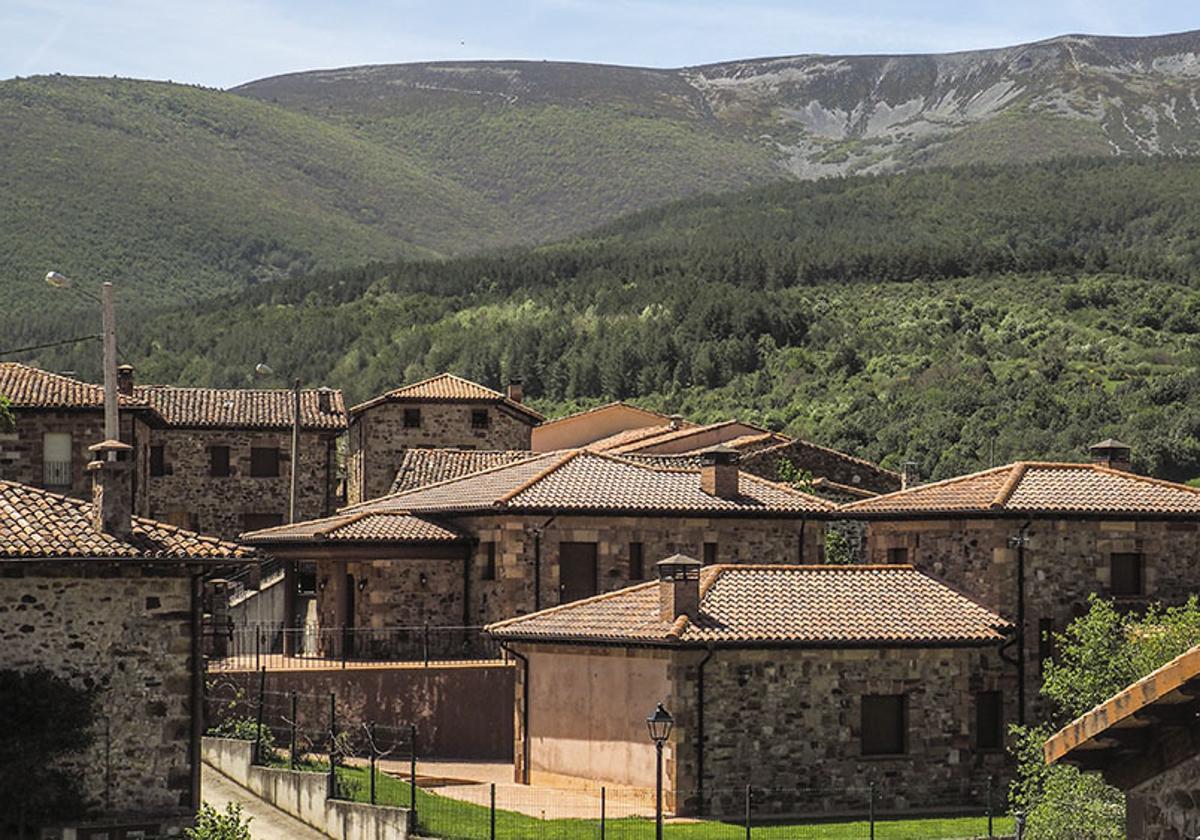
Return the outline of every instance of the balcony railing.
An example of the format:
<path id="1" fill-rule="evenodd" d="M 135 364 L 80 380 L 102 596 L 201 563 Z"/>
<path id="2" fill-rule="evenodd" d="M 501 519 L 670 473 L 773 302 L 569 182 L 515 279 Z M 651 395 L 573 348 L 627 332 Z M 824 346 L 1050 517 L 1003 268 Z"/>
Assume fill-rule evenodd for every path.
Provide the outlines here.
<path id="1" fill-rule="evenodd" d="M 48 487 L 70 487 L 73 483 L 73 465 L 70 460 L 60 461 L 45 460 L 43 464 L 43 484 Z"/>

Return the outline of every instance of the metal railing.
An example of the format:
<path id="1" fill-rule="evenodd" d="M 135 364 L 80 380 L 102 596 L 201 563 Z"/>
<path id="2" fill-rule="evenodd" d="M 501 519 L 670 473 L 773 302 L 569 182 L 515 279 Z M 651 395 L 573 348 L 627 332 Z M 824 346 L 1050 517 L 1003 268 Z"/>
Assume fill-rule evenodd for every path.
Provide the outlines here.
<path id="1" fill-rule="evenodd" d="M 73 483 L 73 464 L 71 460 L 61 461 L 45 460 L 43 464 L 43 484 L 49 487 L 70 487 Z"/>
<path id="2" fill-rule="evenodd" d="M 361 667 L 367 665 L 418 665 L 424 667 L 446 662 L 492 662 L 504 658 L 497 643 L 484 633 L 482 627 L 424 625 L 385 628 L 323 627 L 311 625 L 296 629 L 282 629 L 276 626 L 252 626 L 213 631 L 206 634 L 206 653 L 209 670 L 305 669 Z"/>

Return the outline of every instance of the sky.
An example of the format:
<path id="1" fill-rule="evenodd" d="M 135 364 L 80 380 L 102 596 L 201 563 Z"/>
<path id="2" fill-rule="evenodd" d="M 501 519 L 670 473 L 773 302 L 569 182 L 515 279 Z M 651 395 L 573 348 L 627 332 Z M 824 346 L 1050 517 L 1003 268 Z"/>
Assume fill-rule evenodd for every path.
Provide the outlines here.
<path id="1" fill-rule="evenodd" d="M 939 52 L 1011 45 L 1069 33 L 1148 35 L 1200 28 L 1195 0 L 1094 0 L 977 2 L 973 0 L 823 0 L 748 0 L 445 0 L 422 3 L 397 0 L 0 0 L 0 79 L 54 72 L 171 80 L 223 88 L 267 76 L 310 69 L 414 61 L 488 59 L 570 60 L 657 67 L 678 67 L 741 58 L 809 53 L 841 54 Z"/>

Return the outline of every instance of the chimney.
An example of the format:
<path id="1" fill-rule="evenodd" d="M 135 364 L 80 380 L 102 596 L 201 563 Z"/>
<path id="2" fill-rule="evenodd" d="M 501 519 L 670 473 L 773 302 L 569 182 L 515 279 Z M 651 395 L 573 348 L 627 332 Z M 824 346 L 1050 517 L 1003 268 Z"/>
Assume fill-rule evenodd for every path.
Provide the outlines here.
<path id="1" fill-rule="evenodd" d="M 677 430 L 682 428 L 684 417 L 680 414 L 673 414 L 669 416 L 669 424 L 671 430 Z"/>
<path id="2" fill-rule="evenodd" d="M 1128 472 L 1132 472 L 1131 455 L 1131 446 L 1115 439 L 1110 438 L 1090 446 L 1089 450 L 1093 464 L 1117 470 Z"/>
<path id="3" fill-rule="evenodd" d="M 660 620 L 672 623 L 683 614 L 694 621 L 698 613 L 700 597 L 699 588 L 701 562 L 680 553 L 656 563 L 659 574 Z"/>
<path id="4" fill-rule="evenodd" d="M 518 379 L 514 379 L 507 385 L 507 398 L 513 402 L 520 403 L 523 401 L 523 385 L 522 381 Z"/>
<path id="5" fill-rule="evenodd" d="M 127 538 L 131 533 L 132 462 L 128 459 L 133 447 L 120 441 L 107 440 L 89 447 L 96 459 L 86 465 L 92 476 L 93 487 L 92 500 L 92 525 L 97 529 L 118 538 Z"/>
<path id="6" fill-rule="evenodd" d="M 739 497 L 739 470 L 738 465 L 739 455 L 736 449 L 723 445 L 719 445 L 700 452 L 700 482 L 702 491 L 712 496 L 725 499 L 732 499 Z"/>
<path id="7" fill-rule="evenodd" d="M 901 467 L 901 489 L 903 490 L 918 486 L 921 482 L 919 464 L 914 461 L 905 461 Z"/>
<path id="8" fill-rule="evenodd" d="M 321 413 L 327 414 L 332 412 L 332 389 L 327 387 L 323 387 L 318 390 L 318 408 Z"/>
<path id="9" fill-rule="evenodd" d="M 134 378 L 135 370 L 134 365 L 124 364 L 117 367 L 117 386 L 119 394 L 129 396 L 133 396 L 134 386 Z"/>

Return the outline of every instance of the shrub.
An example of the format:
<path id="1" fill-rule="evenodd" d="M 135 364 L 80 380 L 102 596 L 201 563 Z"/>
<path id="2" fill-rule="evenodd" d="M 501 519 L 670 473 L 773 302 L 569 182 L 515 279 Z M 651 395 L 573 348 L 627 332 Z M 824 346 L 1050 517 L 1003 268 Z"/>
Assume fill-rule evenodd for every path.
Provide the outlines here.
<path id="1" fill-rule="evenodd" d="M 243 817 L 241 805 L 236 803 L 228 803 L 223 813 L 207 803 L 203 803 L 196 817 L 193 828 L 185 829 L 185 836 L 190 840 L 252 840 L 249 825 L 253 819 L 249 817 Z"/>

